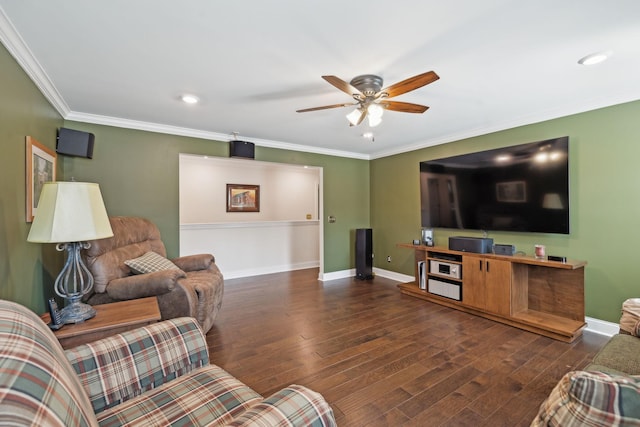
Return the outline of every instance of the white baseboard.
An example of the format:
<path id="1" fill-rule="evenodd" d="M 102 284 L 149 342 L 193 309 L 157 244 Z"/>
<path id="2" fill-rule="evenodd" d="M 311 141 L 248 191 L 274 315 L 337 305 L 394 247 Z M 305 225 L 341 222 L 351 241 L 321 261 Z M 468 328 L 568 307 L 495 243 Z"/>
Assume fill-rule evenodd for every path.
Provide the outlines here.
<path id="1" fill-rule="evenodd" d="M 255 276 L 290 271 L 319 267 L 319 262 L 301 262 L 301 263 L 282 265 L 255 268 L 232 271 L 223 273 L 225 279 L 231 279 Z"/>
<path id="2" fill-rule="evenodd" d="M 396 272 L 386 270 L 378 268 L 374 268 L 373 270 L 376 275 L 383 277 L 403 283 L 411 282 L 415 281 L 415 277 Z"/>
<path id="3" fill-rule="evenodd" d="M 378 276 L 383 277 L 400 282 L 404 283 L 414 281 L 414 277 L 407 275 L 395 272 L 377 268 L 373 268 L 373 273 Z M 356 275 L 356 269 L 348 269 L 350 270 L 345 270 L 321 274 L 319 280 L 323 281 L 327 281 L 352 277 Z"/>
<path id="4" fill-rule="evenodd" d="M 329 281 L 338 279 L 342 279 L 355 276 L 356 269 L 350 269 L 349 270 L 345 270 L 332 272 L 321 274 L 320 274 L 318 279 L 321 281 Z"/>
<path id="5" fill-rule="evenodd" d="M 589 331 L 594 333 L 611 337 L 619 332 L 619 324 L 598 319 L 587 317 L 584 319 L 587 323 L 586 331 Z"/>

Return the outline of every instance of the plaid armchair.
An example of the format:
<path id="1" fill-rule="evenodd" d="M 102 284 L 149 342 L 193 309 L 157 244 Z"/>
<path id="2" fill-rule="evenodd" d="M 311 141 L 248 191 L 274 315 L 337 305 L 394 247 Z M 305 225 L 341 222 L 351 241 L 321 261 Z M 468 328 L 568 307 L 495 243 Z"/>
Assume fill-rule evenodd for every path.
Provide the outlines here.
<path id="1" fill-rule="evenodd" d="M 614 335 L 583 370 L 569 372 L 564 375 L 541 405 L 538 413 L 532 422 L 530 427 L 555 426 L 571 427 L 594 426 L 633 426 L 640 427 L 640 337 L 640 299 L 629 299 L 623 303 L 620 324 L 620 333 Z"/>
<path id="2" fill-rule="evenodd" d="M 199 326 L 192 317 L 168 320 L 64 351 L 53 334 L 38 316 L 19 304 L 0 300 L 0 425 L 77 426 L 117 426 L 121 425 L 160 426 L 180 425 L 205 426 L 247 426 L 251 425 L 288 426 L 336 426 L 332 410 L 322 396 L 302 386 L 292 385 L 265 399 L 221 368 L 209 363 L 206 341 Z"/>

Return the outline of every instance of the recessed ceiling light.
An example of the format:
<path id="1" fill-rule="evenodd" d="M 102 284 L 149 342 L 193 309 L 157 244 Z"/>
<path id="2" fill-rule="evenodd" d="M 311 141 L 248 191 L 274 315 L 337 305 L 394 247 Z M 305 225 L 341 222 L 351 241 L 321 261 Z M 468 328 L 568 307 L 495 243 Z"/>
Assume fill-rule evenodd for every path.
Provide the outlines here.
<path id="1" fill-rule="evenodd" d="M 184 102 L 188 104 L 195 104 L 199 102 L 199 98 L 197 96 L 189 94 L 183 94 L 180 99 Z"/>
<path id="2" fill-rule="evenodd" d="M 602 62 L 606 60 L 611 54 L 611 52 L 606 51 L 608 52 L 599 52 L 590 54 L 582 58 L 578 61 L 579 64 L 584 65 L 594 65 Z"/>

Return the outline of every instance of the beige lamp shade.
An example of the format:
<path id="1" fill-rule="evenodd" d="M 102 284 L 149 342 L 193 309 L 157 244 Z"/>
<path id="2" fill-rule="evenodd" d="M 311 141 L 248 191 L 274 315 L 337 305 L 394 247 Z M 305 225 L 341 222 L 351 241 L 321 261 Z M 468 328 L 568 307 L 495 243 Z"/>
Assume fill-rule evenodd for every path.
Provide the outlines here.
<path id="1" fill-rule="evenodd" d="M 80 242 L 111 237 L 113 234 L 98 183 L 70 182 L 49 182 L 44 184 L 38 204 L 38 210 L 27 238 L 28 242 L 45 243 Z"/>

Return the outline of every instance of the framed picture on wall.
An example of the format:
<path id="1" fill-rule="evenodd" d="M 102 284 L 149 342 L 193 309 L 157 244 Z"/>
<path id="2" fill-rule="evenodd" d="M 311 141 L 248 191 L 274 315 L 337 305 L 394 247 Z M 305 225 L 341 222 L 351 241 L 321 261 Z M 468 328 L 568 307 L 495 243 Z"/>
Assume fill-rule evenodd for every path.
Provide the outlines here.
<path id="1" fill-rule="evenodd" d="M 57 157 L 55 151 L 43 145 L 30 136 L 26 136 L 26 222 L 32 222 L 34 217 L 37 213 L 37 207 L 44 182 L 51 182 L 56 180 L 56 166 Z"/>
<path id="2" fill-rule="evenodd" d="M 226 212 L 260 212 L 260 185 L 228 184 L 227 185 L 227 197 Z"/>

